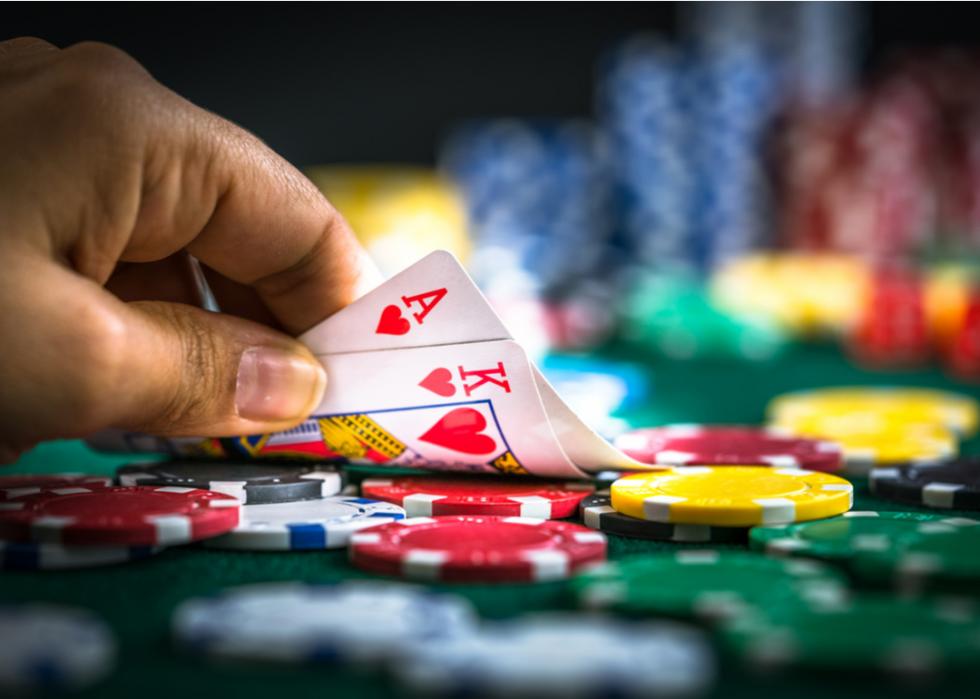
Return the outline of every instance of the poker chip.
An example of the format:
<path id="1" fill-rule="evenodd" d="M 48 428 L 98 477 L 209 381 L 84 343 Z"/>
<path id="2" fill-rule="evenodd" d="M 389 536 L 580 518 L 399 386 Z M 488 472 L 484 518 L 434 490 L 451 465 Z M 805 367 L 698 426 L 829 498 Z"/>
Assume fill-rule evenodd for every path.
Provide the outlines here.
<path id="1" fill-rule="evenodd" d="M 843 456 L 840 446 L 832 441 L 789 436 L 781 431 L 754 427 L 698 425 L 672 425 L 663 427 L 640 429 L 625 433 L 615 440 L 615 445 L 629 456 L 645 463 L 676 466 L 708 464 L 747 465 L 767 465 L 784 468 L 801 468 L 820 471 L 840 471 Z"/>
<path id="2" fill-rule="evenodd" d="M 231 496 L 204 490 L 190 488 L 133 486 L 100 488 L 66 487 L 52 489 L 0 503 L 0 537 L 8 540 L 83 545 L 165 546 L 186 543 L 219 535 L 238 525 L 240 503 Z"/>
<path id="3" fill-rule="evenodd" d="M 142 485 L 187 487 L 215 491 L 235 497 L 244 504 L 264 504 L 327 497 L 337 494 L 344 487 L 341 473 L 329 465 L 301 465 L 260 460 L 252 462 L 203 461 L 175 461 L 126 465 L 117 470 L 117 481 L 124 486 Z"/>
<path id="4" fill-rule="evenodd" d="M 353 533 L 363 529 L 386 524 L 404 518 L 405 510 L 393 504 L 359 497 L 336 496 L 316 500 L 243 506 L 241 520 L 237 527 L 226 534 L 207 541 L 205 545 L 216 548 L 265 551 L 304 550 L 317 550 L 339 548 L 347 545 Z"/>
<path id="5" fill-rule="evenodd" d="M 0 501 L 38 493 L 45 489 L 67 486 L 80 486 L 94 489 L 111 485 L 113 480 L 104 476 L 97 476 L 78 473 L 61 473 L 57 474 L 13 474 L 0 476 Z"/>
<path id="6" fill-rule="evenodd" d="M 350 541 L 350 558 L 354 565 L 369 572 L 430 581 L 459 582 L 532 582 L 564 579 L 583 566 L 605 560 L 607 539 L 602 534 L 578 525 L 560 521 L 515 517 L 475 516 L 441 516 L 429 518 L 412 518 L 394 522 L 371 531 L 354 534 Z"/>
<path id="7" fill-rule="evenodd" d="M 117 648 L 115 639 L 110 630 L 102 621 L 86 610 L 52 605 L 32 604 L 22 606 L 0 605 L 0 693 L 33 691 L 76 690 L 92 686 L 110 674 L 116 664 Z"/>
<path id="8" fill-rule="evenodd" d="M 936 591 L 975 594 L 980 584 L 980 558 L 976 555 L 980 547 L 980 521 L 966 518 L 943 518 L 935 521 L 924 521 L 891 546 L 875 551 L 871 551 L 855 560 L 853 567 L 856 576 L 875 583 L 889 583 L 902 592 L 911 595 L 929 591 Z"/>
<path id="9" fill-rule="evenodd" d="M 490 515 L 558 519 L 573 516 L 580 501 L 595 488 L 590 484 L 578 482 L 559 482 L 512 478 L 491 477 L 447 478 L 423 476 L 407 476 L 392 479 L 370 478 L 361 482 L 361 492 L 363 496 L 393 503 L 404 507 L 408 517 L 443 515 Z"/>
<path id="10" fill-rule="evenodd" d="M 586 497 L 580 505 L 580 517 L 587 527 L 600 530 L 608 534 L 614 534 L 627 537 L 651 540 L 696 543 L 708 542 L 742 544 L 747 540 L 748 529 L 744 527 L 716 527 L 694 524 L 677 524 L 649 521 L 621 514 L 612 507 L 609 491 L 605 490 Z"/>
<path id="11" fill-rule="evenodd" d="M 952 526 L 957 520 L 927 513 L 875 511 L 851 511 L 837 517 L 794 524 L 753 527 L 749 533 L 751 548 L 762 550 L 771 555 L 812 557 L 842 563 L 851 563 L 855 559 L 869 554 L 892 550 L 900 546 L 907 539 L 917 536 L 919 531 Z"/>
<path id="12" fill-rule="evenodd" d="M 456 644 L 476 631 L 476 614 L 464 597 L 433 593 L 422 588 L 368 581 L 358 581 L 334 585 L 313 585 L 301 583 L 266 583 L 233 588 L 213 597 L 191 599 L 180 604 L 172 616 L 172 633 L 178 644 L 188 652 L 216 659 L 253 660 L 287 663 L 317 663 L 339 661 L 368 662 L 386 660 L 406 647 L 446 640 Z"/>
<path id="13" fill-rule="evenodd" d="M 806 421 L 798 421 L 793 429 L 797 434 L 826 437 L 835 441 L 840 445 L 844 455 L 844 473 L 857 475 L 866 475 L 874 468 L 884 465 L 934 460 L 951 457 L 957 453 L 958 442 L 955 434 L 943 426 L 932 424 L 906 423 L 885 416 L 869 414 L 817 416 Z"/>
<path id="14" fill-rule="evenodd" d="M 694 628 L 667 622 L 630 624 L 595 616 L 576 616 L 555 613 L 527 616 L 513 622 L 493 624 L 476 634 L 457 639 L 443 639 L 407 646 L 392 669 L 399 683 L 419 694 L 495 697 L 676 697 L 700 694 L 711 686 L 716 671 L 713 653 L 703 634 Z"/>
<path id="15" fill-rule="evenodd" d="M 632 616 L 663 615 L 679 617 L 698 617 L 710 620 L 726 620 L 763 608 L 804 604 L 822 605 L 836 603 L 846 596 L 846 580 L 840 572 L 818 561 L 802 559 L 780 559 L 739 551 L 685 550 L 674 553 L 633 556 L 589 569 L 573 579 L 572 586 L 580 605 L 590 609 L 612 609 Z"/>
<path id="16" fill-rule="evenodd" d="M 869 488 L 874 495 L 890 500 L 943 509 L 980 510 L 980 457 L 960 457 L 952 460 L 909 465 L 902 468 L 878 468 L 871 472 L 869 479 Z"/>
<path id="17" fill-rule="evenodd" d="M 159 547 L 141 546 L 66 546 L 54 543 L 18 542 L 0 541 L 0 570 L 59 570 L 98 567 L 148 558 L 163 549 Z"/>
<path id="18" fill-rule="evenodd" d="M 779 396 L 769 403 L 767 414 L 771 423 L 795 430 L 798 424 L 819 416 L 837 416 L 857 419 L 861 415 L 872 415 L 907 424 L 915 423 L 942 426 L 965 438 L 976 433 L 980 419 L 980 404 L 970 397 L 950 392 L 922 388 L 902 387 L 836 387 L 790 393 Z"/>
<path id="19" fill-rule="evenodd" d="M 624 515 L 658 522 L 709 525 L 733 527 L 793 522 L 828 517 L 846 512 L 852 506 L 853 488 L 849 482 L 834 475 L 798 469 L 780 469 L 756 466 L 687 466 L 630 475 L 615 482 L 611 487 L 611 505 Z"/>
<path id="20" fill-rule="evenodd" d="M 944 669 L 973 667 L 980 654 L 980 624 L 973 601 L 945 599 L 918 601 L 875 595 L 863 595 L 839 604 L 818 606 L 797 606 L 742 616 L 723 628 L 723 637 L 727 646 L 746 662 L 761 669 L 809 668 L 825 673 L 848 670 L 864 672 L 874 669 L 893 675 L 920 675 L 934 673 Z"/>

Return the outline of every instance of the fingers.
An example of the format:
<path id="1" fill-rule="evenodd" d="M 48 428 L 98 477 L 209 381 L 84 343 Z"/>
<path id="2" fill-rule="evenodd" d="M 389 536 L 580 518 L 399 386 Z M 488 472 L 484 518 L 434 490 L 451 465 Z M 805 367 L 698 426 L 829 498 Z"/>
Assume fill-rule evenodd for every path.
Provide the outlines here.
<path id="1" fill-rule="evenodd" d="M 354 300 L 366 286 L 375 282 L 369 260 L 344 219 L 306 177 L 250 133 L 167 92 L 159 100 L 170 106 L 165 120 L 148 117 L 152 123 L 147 137 L 147 158 L 140 209 L 130 239 L 120 255 L 127 260 L 157 259 L 183 246 L 206 266 L 234 282 L 252 287 L 263 303 L 287 331 L 297 335 Z"/>
<path id="2" fill-rule="evenodd" d="M 0 63 L 5 63 L 20 58 L 24 58 L 34 56 L 40 54 L 49 53 L 58 51 L 57 47 L 44 40 L 34 37 L 19 37 L 0 42 Z"/>
<path id="3" fill-rule="evenodd" d="M 307 416 L 319 403 L 327 381 L 322 367 L 302 344 L 263 326 L 236 317 L 213 313 L 185 305 L 155 302 L 131 303 L 125 313 L 127 348 L 120 362 L 121 380 L 125 381 L 132 405 L 112 423 L 156 434 L 223 436 L 289 429 Z"/>
<path id="4" fill-rule="evenodd" d="M 159 302 L 122 303 L 104 289 L 64 268 L 52 267 L 44 261 L 27 258 L 8 276 L 0 277 L 0 293 L 19 299 L 0 318 L 6 360 L 0 363 L 0 380 L 4 398 L 0 403 L 0 445 L 13 450 L 43 439 L 81 436 L 112 426 L 166 435 L 234 435 L 289 429 L 308 415 L 318 404 L 326 384 L 325 374 L 310 352 L 294 339 L 256 323 L 179 304 Z M 37 281 L 30 294 L 19 293 L 25 276 Z"/>
<path id="5" fill-rule="evenodd" d="M 256 290 L 252 287 L 235 282 L 206 267 L 203 268 L 206 281 L 218 305 L 222 311 L 236 316 L 249 319 L 277 329 L 281 329 L 281 324 L 264 303 Z"/>
<path id="6" fill-rule="evenodd" d="M 355 299 L 362 281 L 365 256 L 346 223 L 309 180 L 248 132 L 195 106 L 160 85 L 128 55 L 104 44 L 83 43 L 53 53 L 40 69 L 10 84 L 10 99 L 0 102 L 0 113 L 7 128 L 22 135 L 8 144 L 0 137 L 8 162 L 31 163 L 27 181 L 2 182 L 16 203 L 17 230 L 26 231 L 41 226 L 48 230 L 49 250 L 69 261 L 77 272 L 104 284 L 118 261 L 143 262 L 157 261 L 185 249 L 226 278 L 253 287 L 263 302 L 289 333 L 298 334 Z M 24 208 L 37 190 L 36 182 L 43 182 L 48 197 L 56 201 L 38 217 L 37 206 Z M 35 239 L 28 243 L 44 249 Z"/>
<path id="7" fill-rule="evenodd" d="M 106 283 L 105 288 L 124 301 L 159 300 L 201 306 L 201 297 L 196 288 L 189 257 L 184 253 L 179 253 L 155 262 L 138 264 L 120 263 Z"/>

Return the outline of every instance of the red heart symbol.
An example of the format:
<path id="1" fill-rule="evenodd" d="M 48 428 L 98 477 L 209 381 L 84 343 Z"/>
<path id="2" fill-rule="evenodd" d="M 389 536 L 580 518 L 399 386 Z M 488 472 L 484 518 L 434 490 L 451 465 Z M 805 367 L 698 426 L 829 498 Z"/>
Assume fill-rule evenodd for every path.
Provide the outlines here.
<path id="1" fill-rule="evenodd" d="M 392 305 L 387 305 L 382 312 L 376 330 L 376 334 L 402 335 L 406 333 L 410 330 L 410 325 L 408 320 L 402 317 L 402 311 L 398 306 Z"/>
<path id="2" fill-rule="evenodd" d="M 448 369 L 439 367 L 435 369 L 426 376 L 418 385 L 438 395 L 445 397 L 452 397 L 456 392 L 456 388 L 452 383 L 452 373 Z"/>
<path id="3" fill-rule="evenodd" d="M 486 418 L 479 412 L 471 408 L 456 408 L 445 415 L 420 437 L 421 441 L 427 442 L 453 450 L 469 454 L 488 454 L 496 450 L 496 443 L 494 439 L 481 433 L 487 426 Z"/>

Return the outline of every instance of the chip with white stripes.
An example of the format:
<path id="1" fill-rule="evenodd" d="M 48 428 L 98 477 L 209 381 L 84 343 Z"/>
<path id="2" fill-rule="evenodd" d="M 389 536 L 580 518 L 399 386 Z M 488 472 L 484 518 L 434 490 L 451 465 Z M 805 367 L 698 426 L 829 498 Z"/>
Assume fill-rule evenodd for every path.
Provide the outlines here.
<path id="1" fill-rule="evenodd" d="M 214 537 L 233 529 L 239 523 L 240 503 L 235 497 L 211 491 L 182 487 L 153 487 L 145 486 L 93 488 L 76 486 L 66 486 L 0 502 L 0 539 L 71 545 L 169 546 Z"/>
<path id="2" fill-rule="evenodd" d="M 661 471 L 634 474 L 617 480 L 610 488 L 612 508 L 623 514 L 651 521 L 733 527 L 788 523 L 823 518 L 841 514 L 851 509 L 853 501 L 853 485 L 842 478 L 830 474 L 804 470 L 763 466 L 720 466 L 675 467 Z"/>
<path id="3" fill-rule="evenodd" d="M 564 579 L 583 567 L 606 560 L 607 540 L 602 533 L 572 523 L 534 518 L 478 516 L 444 516 L 411 518 L 352 535 L 350 542 L 350 558 L 355 566 L 373 573 L 430 581 L 459 582 L 538 582 Z"/>
<path id="4" fill-rule="evenodd" d="M 390 478 L 368 478 L 361 483 L 361 493 L 366 497 L 385 501 L 404 507 L 408 517 L 423 517 L 445 515 L 487 515 L 558 519 L 570 517 L 574 515 L 582 499 L 594 491 L 594 485 L 587 482 L 565 481 L 551 481 L 510 477 L 466 477 L 403 476 Z"/>

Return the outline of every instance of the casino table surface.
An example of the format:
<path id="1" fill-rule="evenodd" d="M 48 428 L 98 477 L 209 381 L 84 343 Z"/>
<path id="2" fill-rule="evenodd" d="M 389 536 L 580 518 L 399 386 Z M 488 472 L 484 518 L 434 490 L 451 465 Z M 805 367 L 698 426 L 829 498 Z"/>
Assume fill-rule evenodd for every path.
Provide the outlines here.
<path id="1" fill-rule="evenodd" d="M 65 603 L 93 609 L 104 617 L 120 639 L 121 651 L 117 670 L 107 681 L 77 696 L 127 698 L 194 696 L 250 697 L 357 696 L 363 698 L 398 695 L 400 690 L 379 673 L 335 668 L 280 667 L 251 664 L 215 666 L 173 648 L 169 635 L 169 617 L 176 604 L 188 598 L 242 583 L 290 580 L 328 582 L 368 577 L 348 565 L 345 550 L 294 553 L 214 551 L 197 546 L 176 547 L 148 560 L 99 569 L 59 572 L 0 572 L 0 600 Z M 980 398 L 980 388 L 952 382 L 936 368 L 904 372 L 869 371 L 850 365 L 835 347 L 813 345 L 796 347 L 776 360 L 757 363 L 644 361 L 634 350 L 622 345 L 604 349 L 602 358 L 643 361 L 652 384 L 650 400 L 623 416 L 636 426 L 672 422 L 754 423 L 762 421 L 767 400 L 782 392 L 831 385 L 910 385 L 950 389 Z M 928 692 L 937 696 L 972 692 L 980 681 L 980 662 L 975 674 L 921 687 L 874 674 L 846 675 L 833 671 L 759 676 L 739 668 L 733 660 L 722 656 L 719 678 L 711 696 L 731 698 L 770 696 L 818 697 L 839 696 L 890 696 Z M 540 584 L 439 586 L 470 598 L 485 618 L 508 618 L 532 611 L 572 608 L 566 582 Z M 66 441 L 41 444 L 4 473 L 35 473 L 70 471 L 111 474 L 119 464 L 147 457 L 95 454 L 80 442 Z M 610 537 L 609 556 L 614 559 L 630 554 L 674 549 L 679 545 Z M 915 509 L 875 499 L 868 494 L 866 483 L 859 480 L 856 485 L 855 509 Z M 965 453 L 980 453 L 980 439 L 962 445 Z M 359 468 L 350 470 L 352 479 L 357 481 L 369 472 Z"/>

